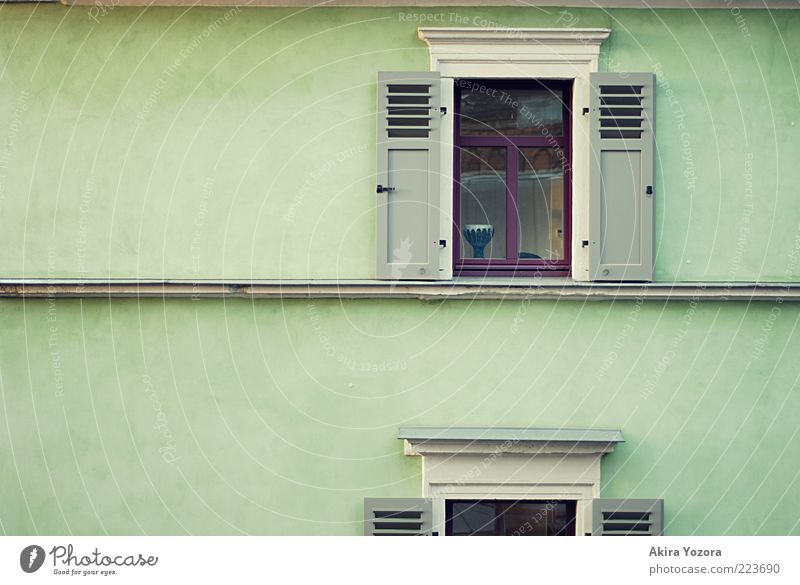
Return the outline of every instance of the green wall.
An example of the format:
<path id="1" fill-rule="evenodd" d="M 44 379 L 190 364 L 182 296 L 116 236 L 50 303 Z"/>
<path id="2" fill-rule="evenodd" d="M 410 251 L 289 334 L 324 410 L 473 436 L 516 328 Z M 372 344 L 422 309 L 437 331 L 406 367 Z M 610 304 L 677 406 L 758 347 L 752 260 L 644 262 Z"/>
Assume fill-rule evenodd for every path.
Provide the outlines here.
<path id="1" fill-rule="evenodd" d="M 0 463 L 0 525 L 6 533 L 149 533 L 356 534 L 361 530 L 362 496 L 419 496 L 421 487 L 419 458 L 405 457 L 395 436 L 399 425 L 591 426 L 621 428 L 628 441 L 603 460 L 603 495 L 613 497 L 665 497 L 669 534 L 800 534 L 796 511 L 800 506 L 798 421 L 800 417 L 799 306 L 794 304 L 538 302 L 296 301 L 282 302 L 42 300 L 0 302 L 0 375 Z"/>
<path id="2" fill-rule="evenodd" d="M 797 422 L 800 418 L 798 305 L 759 303 L 568 302 L 268 301 L 178 300 L 0 300 L 0 531 L 7 533 L 214 534 L 359 534 L 362 496 L 419 496 L 420 460 L 404 456 L 395 432 L 400 424 L 621 427 L 628 441 L 603 461 L 605 497 L 665 497 L 669 534 L 800 534 L 793 511 L 799 507 Z M 67 9 L 61 6 L 1 5 L 0 20 L 0 277 L 305 278 L 374 276 L 374 86 L 377 70 L 427 68 L 427 50 L 403 10 L 159 9 Z M 555 9 L 443 9 L 472 25 L 612 27 L 604 52 L 604 68 L 659 71 L 658 279 L 665 280 L 797 280 L 800 275 L 800 226 L 797 212 L 798 94 L 789 57 L 800 54 L 800 13 L 745 12 L 748 38 L 730 11 L 559 11 Z"/>
<path id="3" fill-rule="evenodd" d="M 657 227 L 659 280 L 782 281 L 800 278 L 796 254 L 800 235 L 796 199 L 800 182 L 797 65 L 800 48 L 800 12 L 744 11 L 739 22 L 731 11 L 560 10 L 539 8 L 410 10 L 386 9 L 109 9 L 3 4 L 0 11 L 0 139 L 6 137 L 0 159 L 0 225 L 6 245 L 0 249 L 0 274 L 9 277 L 296 278 L 319 277 L 370 278 L 374 276 L 374 95 L 377 70 L 428 68 L 427 46 L 417 38 L 414 15 L 443 15 L 434 25 L 611 27 L 614 31 L 604 47 L 603 69 L 659 71 Z"/>

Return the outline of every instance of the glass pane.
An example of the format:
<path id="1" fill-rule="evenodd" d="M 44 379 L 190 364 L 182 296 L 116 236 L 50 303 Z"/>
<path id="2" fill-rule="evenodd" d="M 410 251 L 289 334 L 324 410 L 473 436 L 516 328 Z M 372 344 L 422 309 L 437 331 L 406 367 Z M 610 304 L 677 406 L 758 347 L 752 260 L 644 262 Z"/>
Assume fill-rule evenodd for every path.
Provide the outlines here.
<path id="1" fill-rule="evenodd" d="M 485 258 L 504 259 L 506 255 L 506 147 L 473 147 L 461 149 L 460 200 L 461 258 Z"/>
<path id="2" fill-rule="evenodd" d="M 478 502 L 453 502 L 449 511 L 450 528 L 449 535 L 499 535 L 498 519 L 495 504 Z"/>
<path id="3" fill-rule="evenodd" d="M 552 502 L 548 503 L 549 510 L 548 535 L 563 536 L 575 536 L 576 503 L 573 501 L 563 501 L 554 506 Z"/>
<path id="4" fill-rule="evenodd" d="M 563 136 L 563 91 L 556 89 L 498 89 L 473 81 L 461 80 L 460 125 L 462 135 Z"/>
<path id="5" fill-rule="evenodd" d="M 564 258 L 564 204 L 563 151 L 557 148 L 525 147 L 519 149 L 517 205 L 519 213 L 518 240 L 518 253 L 520 259 L 536 259 L 559 260 Z"/>
<path id="6" fill-rule="evenodd" d="M 574 503 L 562 501 L 541 501 L 537 502 L 517 502 L 509 505 L 504 515 L 504 534 L 512 536 L 564 536 L 574 532 Z"/>
<path id="7" fill-rule="evenodd" d="M 509 505 L 505 513 L 505 530 L 504 535 L 513 536 L 544 536 L 548 535 L 548 519 L 549 510 L 546 504 L 532 503 L 526 503 L 523 502 Z"/>

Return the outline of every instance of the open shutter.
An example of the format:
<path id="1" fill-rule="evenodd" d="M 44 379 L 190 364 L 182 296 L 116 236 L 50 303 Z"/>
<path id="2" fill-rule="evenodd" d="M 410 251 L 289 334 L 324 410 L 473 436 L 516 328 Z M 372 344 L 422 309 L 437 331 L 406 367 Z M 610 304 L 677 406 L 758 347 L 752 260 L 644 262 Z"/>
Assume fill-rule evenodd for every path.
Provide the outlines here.
<path id="1" fill-rule="evenodd" d="M 593 528 L 592 535 L 597 536 L 657 536 L 663 534 L 663 499 L 618 499 L 601 498 L 593 500 Z"/>
<path id="2" fill-rule="evenodd" d="M 648 281 L 652 279 L 654 256 L 654 75 L 650 73 L 603 73 L 591 73 L 590 142 L 591 146 L 590 195 L 590 245 L 589 249 L 590 279 L 604 281 Z"/>
<path id="3" fill-rule="evenodd" d="M 382 279 L 401 280 L 439 279 L 440 250 L 439 241 L 440 219 L 440 78 L 439 72 L 381 72 L 378 79 L 377 124 L 377 276 Z"/>
<path id="4" fill-rule="evenodd" d="M 368 536 L 424 536 L 431 535 L 432 527 L 432 500 L 423 498 L 364 498 L 364 534 Z"/>

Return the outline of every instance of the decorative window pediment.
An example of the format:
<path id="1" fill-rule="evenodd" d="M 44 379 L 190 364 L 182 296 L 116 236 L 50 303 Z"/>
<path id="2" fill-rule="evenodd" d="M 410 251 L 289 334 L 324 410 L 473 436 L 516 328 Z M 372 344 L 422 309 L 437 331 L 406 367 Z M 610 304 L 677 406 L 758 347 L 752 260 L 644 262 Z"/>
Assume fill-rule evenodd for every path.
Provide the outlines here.
<path id="1" fill-rule="evenodd" d="M 600 459 L 624 440 L 621 431 L 612 429 L 428 427 L 402 427 L 397 437 L 405 441 L 405 455 L 423 456 L 423 476 L 422 496 L 432 503 L 432 531 L 444 535 L 446 500 L 504 500 L 573 501 L 576 506 L 575 525 L 577 535 L 592 531 L 591 502 L 600 496 Z"/>

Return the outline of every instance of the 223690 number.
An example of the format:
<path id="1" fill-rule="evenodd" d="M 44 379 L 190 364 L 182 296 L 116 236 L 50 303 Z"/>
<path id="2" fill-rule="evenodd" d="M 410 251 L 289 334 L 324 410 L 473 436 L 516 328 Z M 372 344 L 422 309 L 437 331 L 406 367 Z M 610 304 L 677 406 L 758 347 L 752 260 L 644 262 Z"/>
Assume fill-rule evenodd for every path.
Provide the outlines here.
<path id="1" fill-rule="evenodd" d="M 767 563 L 762 563 L 758 564 L 752 563 L 740 563 L 736 565 L 736 574 L 778 574 L 780 571 L 780 565 L 776 563 L 771 564 Z"/>

